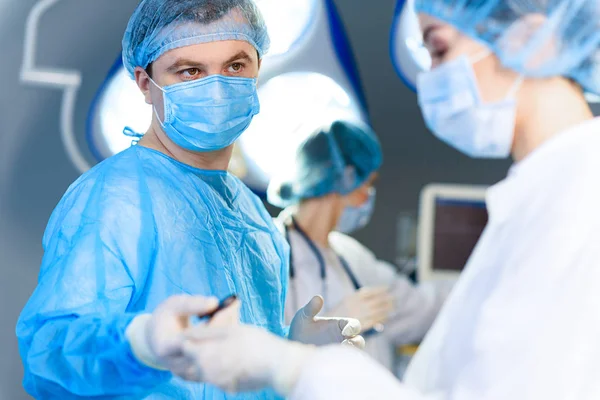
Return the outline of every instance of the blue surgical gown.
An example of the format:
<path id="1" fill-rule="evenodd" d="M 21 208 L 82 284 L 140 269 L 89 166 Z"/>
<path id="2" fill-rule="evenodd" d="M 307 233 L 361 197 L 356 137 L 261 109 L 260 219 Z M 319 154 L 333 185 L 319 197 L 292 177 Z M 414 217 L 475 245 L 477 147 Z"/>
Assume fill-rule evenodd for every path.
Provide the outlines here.
<path id="1" fill-rule="evenodd" d="M 273 391 L 235 395 L 229 395 L 210 385 L 187 383 L 167 372 L 155 370 L 140 364 L 134 357 L 124 334 L 128 323 L 137 315 L 150 312 L 171 295 L 184 294 L 223 297 L 235 292 L 242 301 L 241 322 L 262 327 L 279 336 L 285 336 L 283 316 L 287 283 L 289 249 L 259 199 L 238 179 L 227 172 L 199 170 L 178 162 L 156 151 L 139 146 L 134 146 L 100 164 L 85 174 L 70 187 L 52 214 L 43 239 L 44 255 L 37 287 L 19 318 L 17 329 L 21 357 L 25 366 L 24 388 L 36 398 L 51 399 L 109 398 L 137 399 L 277 399 Z"/>

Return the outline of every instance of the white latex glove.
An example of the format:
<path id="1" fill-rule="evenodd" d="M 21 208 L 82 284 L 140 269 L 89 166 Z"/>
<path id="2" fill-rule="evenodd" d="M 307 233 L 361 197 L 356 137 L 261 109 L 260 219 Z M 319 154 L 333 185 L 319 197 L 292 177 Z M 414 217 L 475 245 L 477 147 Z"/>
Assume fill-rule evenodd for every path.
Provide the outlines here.
<path id="1" fill-rule="evenodd" d="M 300 344 L 277 337 L 262 329 L 247 325 L 234 324 L 227 328 L 202 325 L 193 328 L 187 334 L 188 340 L 184 346 L 184 352 L 188 359 L 192 359 L 194 366 L 184 378 L 212 384 L 230 393 L 242 391 L 255 391 L 271 387 L 284 397 L 292 391 L 305 365 L 309 362 L 316 350 L 314 346 Z"/>
<path id="2" fill-rule="evenodd" d="M 296 341 L 307 344 L 312 344 L 320 346 L 331 344 L 341 344 L 350 345 L 363 349 L 366 345 L 363 337 L 359 335 L 361 331 L 361 326 L 358 320 L 351 318 L 346 318 L 330 317 L 326 318 L 317 316 L 323 307 L 324 301 L 321 296 L 315 296 L 311 301 L 296 313 L 291 323 L 289 336 L 290 340 Z"/>
<path id="3" fill-rule="evenodd" d="M 359 320 L 362 328 L 362 332 L 366 332 L 374 327 L 387 321 L 394 310 L 394 299 L 388 287 L 365 287 L 347 296 L 333 309 L 326 314 L 329 316 L 338 316 L 355 318 Z"/>
<path id="4" fill-rule="evenodd" d="M 190 317 L 208 313 L 218 308 L 218 300 L 214 298 L 208 298 L 197 296 L 184 296 L 172 296 L 158 306 L 152 314 L 144 314 L 134 318 L 126 330 L 126 336 L 136 357 L 142 363 L 155 369 L 168 370 L 180 376 L 187 374 L 189 369 L 193 366 L 193 361 L 184 356 L 183 347 L 185 340 L 184 332 L 191 326 Z M 219 322 L 216 315 L 211 322 Z"/>

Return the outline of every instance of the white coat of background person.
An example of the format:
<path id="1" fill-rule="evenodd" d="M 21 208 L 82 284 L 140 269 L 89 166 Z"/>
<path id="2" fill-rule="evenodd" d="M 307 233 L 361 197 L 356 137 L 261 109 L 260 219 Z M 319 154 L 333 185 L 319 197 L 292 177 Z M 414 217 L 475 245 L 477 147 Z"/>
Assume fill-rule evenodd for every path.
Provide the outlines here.
<path id="1" fill-rule="evenodd" d="M 187 343 L 187 354 L 199 361 L 208 382 L 218 376 L 225 387 L 245 376 L 235 390 L 243 390 L 249 381 L 271 386 L 295 400 L 354 399 L 566 400 L 600 400 L 599 358 L 600 354 L 600 206 L 600 119 L 595 119 L 583 93 L 600 94 L 600 3 L 596 0 L 415 0 L 425 43 L 433 59 L 433 69 L 419 77 L 418 98 L 428 125 L 438 137 L 473 157 L 505 157 L 511 154 L 515 162 L 507 177 L 490 189 L 487 198 L 490 220 L 462 275 L 400 383 L 356 352 L 333 348 L 293 347 L 259 329 L 238 325 L 220 331 L 199 325 Z M 232 353 L 248 342 L 262 353 Z M 224 367 L 235 362 L 235 368 L 227 369 L 227 380 L 221 373 Z"/>
<path id="2" fill-rule="evenodd" d="M 391 371 L 394 366 L 396 346 L 419 343 L 429 329 L 451 288 L 451 282 L 415 286 L 406 276 L 398 274 L 394 265 L 377 259 L 371 251 L 349 235 L 368 224 L 375 205 L 375 181 L 383 159 L 381 146 L 374 132 L 368 126 L 345 121 L 336 121 L 318 129 L 301 144 L 289 173 L 275 178 L 268 191 L 268 199 L 271 204 L 284 208 L 276 223 L 291 246 L 290 278 L 285 310 L 286 321 L 291 321 L 297 311 L 318 292 L 325 298 L 325 315 L 338 315 L 359 319 L 367 342 L 366 351 Z"/>

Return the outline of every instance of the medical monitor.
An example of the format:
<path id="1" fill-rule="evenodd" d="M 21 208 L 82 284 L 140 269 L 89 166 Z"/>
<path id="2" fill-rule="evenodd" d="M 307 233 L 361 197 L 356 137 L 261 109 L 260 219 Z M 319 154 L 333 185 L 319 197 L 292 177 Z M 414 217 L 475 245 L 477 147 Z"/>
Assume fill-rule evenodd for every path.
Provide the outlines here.
<path id="1" fill-rule="evenodd" d="M 486 187 L 461 185 L 432 184 L 425 187 L 421 193 L 419 217 L 419 223 L 417 255 L 419 281 L 424 281 L 454 279 L 458 278 L 481 235 L 488 221 L 488 215 L 485 200 Z"/>

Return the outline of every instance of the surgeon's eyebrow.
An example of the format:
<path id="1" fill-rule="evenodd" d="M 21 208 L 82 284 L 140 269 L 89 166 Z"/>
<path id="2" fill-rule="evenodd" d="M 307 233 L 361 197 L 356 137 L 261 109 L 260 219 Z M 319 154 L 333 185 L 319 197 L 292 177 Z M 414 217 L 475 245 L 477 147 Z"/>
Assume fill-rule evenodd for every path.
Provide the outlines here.
<path id="1" fill-rule="evenodd" d="M 242 50 L 237 53 L 237 54 L 225 61 L 223 65 L 226 65 L 231 63 L 235 61 L 242 61 L 242 60 L 247 62 L 250 63 L 253 61 L 249 54 L 246 51 Z"/>
<path id="2" fill-rule="evenodd" d="M 423 43 L 427 44 L 430 36 L 434 31 L 441 27 L 439 24 L 432 24 L 425 28 L 423 32 Z"/>
<path id="3" fill-rule="evenodd" d="M 178 58 L 172 65 L 167 68 L 167 72 L 172 73 L 176 72 L 181 68 L 183 67 L 194 68 L 201 70 L 205 70 L 206 68 L 205 64 L 195 61 L 188 59 L 182 58 Z"/>
<path id="4" fill-rule="evenodd" d="M 379 180 L 379 173 L 376 173 L 367 181 L 368 185 L 375 185 Z"/>

